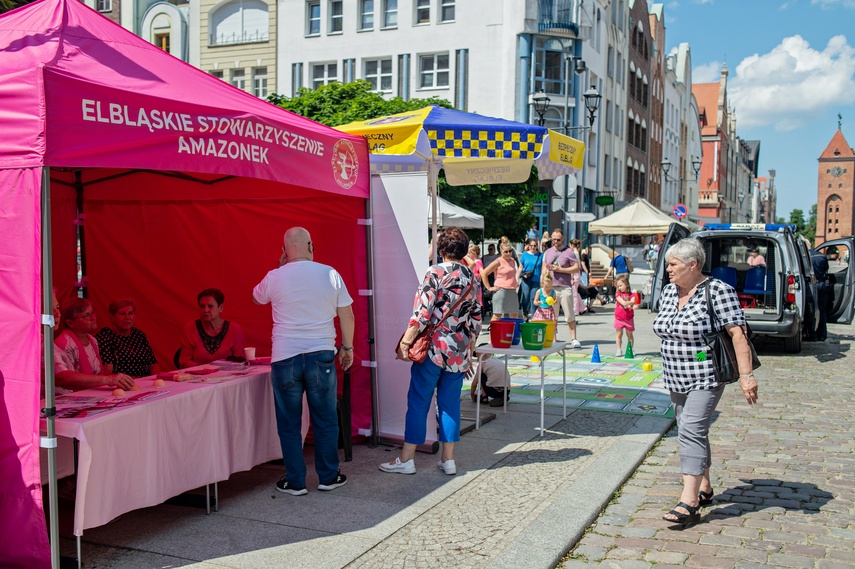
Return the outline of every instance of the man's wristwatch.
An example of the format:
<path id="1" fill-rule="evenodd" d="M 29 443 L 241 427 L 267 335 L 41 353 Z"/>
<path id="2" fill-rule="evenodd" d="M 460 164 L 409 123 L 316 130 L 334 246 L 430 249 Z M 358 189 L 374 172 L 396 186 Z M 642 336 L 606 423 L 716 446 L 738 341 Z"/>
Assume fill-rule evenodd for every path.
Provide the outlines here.
<path id="1" fill-rule="evenodd" d="M 353 351 L 353 347 L 348 347 L 343 345 L 339 347 L 342 348 L 340 349 L 347 352 L 351 352 Z"/>

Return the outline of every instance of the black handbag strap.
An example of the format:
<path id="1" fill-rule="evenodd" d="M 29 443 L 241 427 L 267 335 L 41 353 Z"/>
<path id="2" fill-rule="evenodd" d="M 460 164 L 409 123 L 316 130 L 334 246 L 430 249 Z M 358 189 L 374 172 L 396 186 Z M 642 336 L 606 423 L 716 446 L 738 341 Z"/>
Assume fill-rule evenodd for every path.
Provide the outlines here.
<path id="1" fill-rule="evenodd" d="M 706 284 L 705 291 L 705 295 L 707 306 L 708 316 L 710 320 L 711 330 L 713 333 L 719 330 L 716 325 L 717 320 L 718 321 L 711 299 L 711 295 L 710 291 L 713 280 L 711 277 Z"/>

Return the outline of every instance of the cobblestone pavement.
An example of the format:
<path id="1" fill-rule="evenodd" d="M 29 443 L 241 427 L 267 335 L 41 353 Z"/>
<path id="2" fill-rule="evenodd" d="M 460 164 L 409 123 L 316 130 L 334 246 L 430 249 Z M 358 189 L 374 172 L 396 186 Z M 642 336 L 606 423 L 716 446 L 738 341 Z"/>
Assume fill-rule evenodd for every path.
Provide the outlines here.
<path id="1" fill-rule="evenodd" d="M 543 438 L 538 437 L 523 445 L 480 476 L 476 486 L 468 485 L 389 537 L 369 552 L 355 560 L 351 566 L 360 568 L 449 567 L 460 569 L 486 566 L 493 560 L 556 500 L 565 487 L 586 473 L 597 452 L 601 454 L 638 421 L 638 417 L 587 411 L 577 411 L 551 428 Z"/>
<path id="2" fill-rule="evenodd" d="M 619 498 L 612 502 L 559 567 L 665 568 L 676 567 L 721 568 L 789 567 L 827 569 L 855 567 L 855 412 L 852 408 L 854 381 L 852 350 L 854 339 L 852 327 L 831 325 L 828 343 L 808 343 L 800 355 L 783 354 L 780 344 L 767 343 L 758 345 L 763 366 L 756 371 L 759 384 L 760 404 L 749 408 L 737 387 L 727 387 L 712 428 L 714 504 L 703 509 L 702 523 L 684 531 L 671 530 L 661 516 L 676 504 L 681 488 L 675 431 L 669 433 L 622 488 Z"/>

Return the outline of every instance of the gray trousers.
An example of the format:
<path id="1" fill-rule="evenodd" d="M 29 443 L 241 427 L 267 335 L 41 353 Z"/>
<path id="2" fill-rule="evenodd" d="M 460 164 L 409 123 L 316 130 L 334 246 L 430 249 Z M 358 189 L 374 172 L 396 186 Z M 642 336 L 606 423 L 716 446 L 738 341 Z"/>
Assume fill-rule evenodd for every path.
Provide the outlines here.
<path id="1" fill-rule="evenodd" d="M 711 465 L 711 452 L 709 440 L 709 431 L 714 411 L 724 391 L 724 385 L 715 390 L 693 390 L 687 393 L 681 393 L 671 392 L 671 400 L 674 406 L 678 430 L 679 455 L 682 473 L 690 475 L 703 475 L 706 468 Z"/>

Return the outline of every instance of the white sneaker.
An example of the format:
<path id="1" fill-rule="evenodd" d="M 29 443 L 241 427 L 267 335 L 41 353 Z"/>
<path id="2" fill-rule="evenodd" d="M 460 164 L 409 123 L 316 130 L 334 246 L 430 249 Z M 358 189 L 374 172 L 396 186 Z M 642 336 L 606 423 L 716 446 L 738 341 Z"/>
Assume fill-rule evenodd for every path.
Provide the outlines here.
<path id="1" fill-rule="evenodd" d="M 569 343 L 570 348 L 579 349 L 582 347 L 580 342 L 579 341 L 575 339 L 571 339 Z"/>
<path id="2" fill-rule="evenodd" d="M 625 354 L 625 352 L 619 349 L 616 352 L 615 356 L 620 358 L 621 356 L 622 358 Z"/>
<path id="3" fill-rule="evenodd" d="M 385 472 L 392 473 L 408 474 L 409 475 L 417 473 L 413 458 L 405 462 L 401 462 L 400 458 L 396 458 L 393 462 L 385 463 L 379 465 L 379 469 Z"/>
<path id="4" fill-rule="evenodd" d="M 438 468 L 448 475 L 454 475 L 457 471 L 455 462 L 452 458 L 444 462 L 441 459 L 438 463 Z"/>

